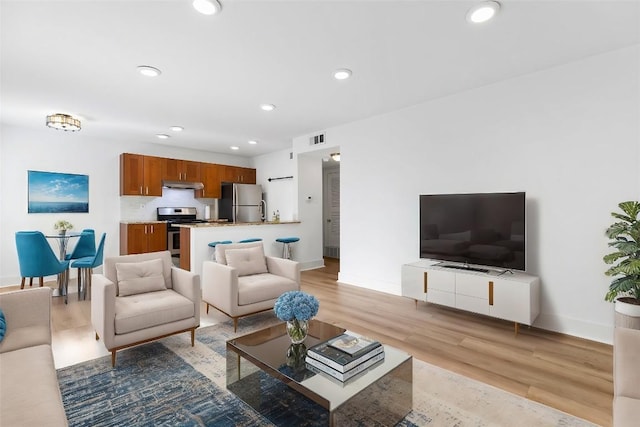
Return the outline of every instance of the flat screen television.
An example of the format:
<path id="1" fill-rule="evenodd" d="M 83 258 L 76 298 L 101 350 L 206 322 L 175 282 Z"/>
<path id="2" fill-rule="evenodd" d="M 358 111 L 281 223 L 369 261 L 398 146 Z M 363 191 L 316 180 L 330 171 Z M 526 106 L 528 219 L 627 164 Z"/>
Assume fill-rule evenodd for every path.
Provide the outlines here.
<path id="1" fill-rule="evenodd" d="M 525 270 L 526 250 L 526 229 L 525 206 L 526 197 L 524 192 L 502 193 L 448 194 L 420 195 L 420 258 L 452 262 L 443 264 L 453 268 L 465 268 L 485 270 L 474 266 L 498 267 L 502 269 Z"/>

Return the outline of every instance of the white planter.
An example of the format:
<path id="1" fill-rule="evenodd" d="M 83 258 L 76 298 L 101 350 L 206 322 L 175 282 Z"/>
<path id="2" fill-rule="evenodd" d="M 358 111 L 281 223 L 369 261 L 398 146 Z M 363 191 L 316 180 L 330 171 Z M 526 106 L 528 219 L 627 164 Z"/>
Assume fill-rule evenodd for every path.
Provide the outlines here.
<path id="1" fill-rule="evenodd" d="M 631 304 L 620 301 L 616 299 L 614 306 L 615 306 L 616 316 L 615 327 L 622 327 L 634 329 L 640 329 L 640 305 Z"/>

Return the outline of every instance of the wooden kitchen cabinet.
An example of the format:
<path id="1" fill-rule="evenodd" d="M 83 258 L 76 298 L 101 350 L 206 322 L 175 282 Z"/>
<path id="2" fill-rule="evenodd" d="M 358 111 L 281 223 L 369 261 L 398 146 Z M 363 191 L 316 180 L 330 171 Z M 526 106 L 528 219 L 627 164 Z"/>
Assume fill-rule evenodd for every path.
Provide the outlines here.
<path id="1" fill-rule="evenodd" d="M 120 224 L 120 254 L 122 255 L 146 253 L 149 252 L 163 251 L 167 249 L 167 223 L 134 223 L 132 224 Z"/>
<path id="2" fill-rule="evenodd" d="M 256 184 L 256 170 L 251 168 L 247 168 L 234 166 L 230 166 L 224 165 L 221 176 L 221 182 L 229 182 L 251 184 Z"/>
<path id="3" fill-rule="evenodd" d="M 158 157 L 141 155 L 137 154 L 123 153 L 120 157 L 120 195 L 157 196 L 162 196 L 162 181 L 163 159 Z"/>
<path id="4" fill-rule="evenodd" d="M 189 182 L 201 182 L 201 162 L 183 160 L 164 158 L 164 166 L 162 175 L 162 179 L 167 180 Z"/>
<path id="5" fill-rule="evenodd" d="M 200 163 L 200 171 L 201 181 L 205 187 L 201 190 L 195 190 L 195 198 L 221 198 L 221 173 L 224 166 L 216 164 L 204 163 Z"/>

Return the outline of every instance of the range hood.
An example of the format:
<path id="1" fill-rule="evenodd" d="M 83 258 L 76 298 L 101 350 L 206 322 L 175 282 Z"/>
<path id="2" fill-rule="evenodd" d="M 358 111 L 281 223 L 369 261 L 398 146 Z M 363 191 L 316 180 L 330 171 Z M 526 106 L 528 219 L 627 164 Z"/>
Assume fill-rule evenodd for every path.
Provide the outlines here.
<path id="1" fill-rule="evenodd" d="M 164 180 L 162 184 L 163 187 L 175 189 L 189 189 L 200 190 L 204 188 L 203 183 L 199 182 L 192 182 L 178 181 Z"/>

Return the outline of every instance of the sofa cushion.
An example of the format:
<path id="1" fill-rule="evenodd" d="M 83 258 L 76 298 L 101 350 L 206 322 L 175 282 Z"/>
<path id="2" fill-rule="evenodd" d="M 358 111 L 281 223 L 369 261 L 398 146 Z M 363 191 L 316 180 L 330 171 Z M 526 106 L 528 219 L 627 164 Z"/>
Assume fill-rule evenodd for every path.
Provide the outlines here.
<path id="1" fill-rule="evenodd" d="M 263 248 L 262 246 L 246 248 L 226 250 L 226 254 L 227 265 L 237 270 L 239 276 L 244 276 L 268 272 L 265 259 Z"/>
<path id="2" fill-rule="evenodd" d="M 194 303 L 187 298 L 172 290 L 159 291 L 141 294 L 136 294 L 128 296 L 116 298 L 115 307 L 115 334 L 123 334 L 153 327 L 193 317 L 195 313 Z"/>
<path id="3" fill-rule="evenodd" d="M 258 274 L 240 277 L 238 279 L 238 305 L 241 306 L 276 299 L 284 292 L 298 289 L 297 283 L 293 280 L 281 276 L 277 276 L 269 273 Z"/>
<path id="4" fill-rule="evenodd" d="M 118 263 L 115 265 L 117 273 L 118 282 L 117 283 L 119 296 L 125 296 L 143 293 L 166 290 L 163 274 L 163 263 L 161 259 L 155 259 L 134 263 Z"/>
<path id="5" fill-rule="evenodd" d="M 172 288 L 172 269 L 173 265 L 171 256 L 171 252 L 167 251 L 154 252 L 138 254 L 117 256 L 113 257 L 104 257 L 103 274 L 107 279 L 116 284 L 116 290 L 117 288 L 117 273 L 115 265 L 121 263 L 134 263 L 156 259 L 161 259 L 163 263 L 163 274 L 165 281 L 165 286 L 168 290 Z"/>
<path id="6" fill-rule="evenodd" d="M 226 251 L 229 250 L 257 247 L 263 247 L 263 242 L 259 241 L 260 242 L 240 243 L 226 244 L 220 245 L 216 245 L 215 250 L 215 254 L 216 262 L 220 264 L 227 265 L 226 255 Z"/>
<path id="7" fill-rule="evenodd" d="M 0 426 L 63 426 L 68 425 L 60 392 L 50 344 L 42 344 L 0 354 Z"/>

